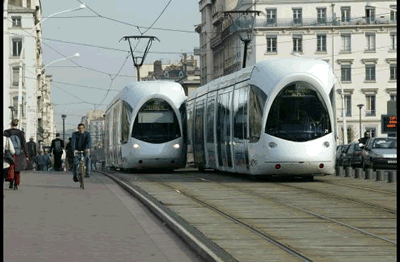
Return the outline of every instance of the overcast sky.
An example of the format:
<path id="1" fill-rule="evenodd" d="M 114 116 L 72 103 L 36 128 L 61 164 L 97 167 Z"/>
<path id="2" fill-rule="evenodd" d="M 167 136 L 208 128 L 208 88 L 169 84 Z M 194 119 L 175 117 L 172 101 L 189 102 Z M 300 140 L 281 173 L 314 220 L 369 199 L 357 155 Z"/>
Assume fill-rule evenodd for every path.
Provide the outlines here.
<path id="1" fill-rule="evenodd" d="M 128 83 L 137 80 L 131 56 L 128 57 L 129 45 L 127 41 L 118 41 L 125 35 L 139 35 L 156 36 L 161 42 L 154 41 L 149 54 L 146 58 L 145 65 L 161 59 L 165 63 L 179 61 L 183 52 L 190 53 L 199 46 L 199 36 L 194 30 L 195 26 L 201 22 L 201 17 L 198 7 L 198 1 L 190 0 L 151 0 L 147 1 L 135 0 L 120 0 L 108 1 L 88 0 L 82 1 L 74 0 L 64 1 L 42 0 L 42 11 L 43 19 L 53 14 L 78 7 L 82 2 L 86 4 L 88 8 L 71 12 L 67 12 L 50 18 L 43 22 L 43 47 L 44 65 L 58 59 L 79 53 L 80 57 L 55 63 L 46 68 L 46 74 L 52 75 L 52 101 L 55 105 L 56 129 L 62 132 L 62 114 L 66 114 L 66 129 L 75 128 L 84 114 L 93 108 L 105 110 L 106 106 L 118 92 Z M 143 51 L 148 41 L 141 40 L 135 51 Z M 150 26 L 162 12 L 160 17 L 150 30 L 144 28 Z M 134 49 L 138 41 L 131 40 Z M 159 30 L 159 28 L 184 31 Z M 96 106 L 88 103 L 102 104 Z M 142 56 L 142 52 L 135 55 Z"/>

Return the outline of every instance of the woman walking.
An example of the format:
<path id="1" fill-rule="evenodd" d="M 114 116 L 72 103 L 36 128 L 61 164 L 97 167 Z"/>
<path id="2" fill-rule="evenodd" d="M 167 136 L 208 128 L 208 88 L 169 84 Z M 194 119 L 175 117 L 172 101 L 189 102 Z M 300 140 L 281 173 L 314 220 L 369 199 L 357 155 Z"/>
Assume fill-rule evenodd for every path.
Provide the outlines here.
<path id="1" fill-rule="evenodd" d="M 15 171 L 14 180 L 10 182 L 10 188 L 18 189 L 18 186 L 20 182 L 20 171 L 25 170 L 27 166 L 28 156 L 28 149 L 27 144 L 25 138 L 25 133 L 17 128 L 19 120 L 15 118 L 12 122 L 12 128 L 4 131 L 3 136 L 9 137 L 14 147 L 15 153 Z"/>
<path id="2" fill-rule="evenodd" d="M 10 160 L 6 160 L 8 159 L 5 157 L 7 151 L 12 155 L 16 154 L 12 143 L 10 139 L 7 137 L 3 135 L 3 181 L 7 178 L 7 174 L 10 166 Z M 4 195 L 3 196 L 4 198 Z"/>

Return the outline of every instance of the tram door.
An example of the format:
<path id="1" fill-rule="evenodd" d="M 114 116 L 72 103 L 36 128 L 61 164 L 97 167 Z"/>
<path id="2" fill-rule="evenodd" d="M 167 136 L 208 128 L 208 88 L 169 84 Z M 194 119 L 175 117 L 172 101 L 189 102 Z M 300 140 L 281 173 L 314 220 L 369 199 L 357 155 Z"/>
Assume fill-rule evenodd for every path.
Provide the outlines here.
<path id="1" fill-rule="evenodd" d="M 230 104 L 231 100 L 232 92 L 224 92 L 226 93 L 219 94 L 218 97 L 217 123 L 217 145 L 218 161 L 218 165 L 221 169 L 226 170 L 232 168 L 231 142 L 231 138 L 230 111 Z"/>
<path id="2" fill-rule="evenodd" d="M 204 168 L 205 166 L 205 159 L 204 136 L 204 124 L 203 126 L 204 118 L 204 107 L 205 103 L 204 102 L 205 100 L 203 96 L 202 100 L 198 101 L 196 100 L 195 108 L 194 121 L 193 125 L 194 125 L 193 143 L 194 155 L 195 161 L 199 169 Z"/>
<path id="3" fill-rule="evenodd" d="M 216 168 L 216 153 L 214 141 L 214 117 L 216 94 L 216 92 L 213 92 L 208 95 L 207 99 L 206 122 L 206 153 L 207 167 L 210 168 Z"/>
<path id="4" fill-rule="evenodd" d="M 248 109 L 247 111 L 248 90 L 245 86 L 245 83 L 239 83 L 235 88 L 233 102 L 233 147 L 234 161 L 235 171 L 241 173 L 245 173 L 249 169 L 248 160 L 247 142 L 248 132 Z"/>

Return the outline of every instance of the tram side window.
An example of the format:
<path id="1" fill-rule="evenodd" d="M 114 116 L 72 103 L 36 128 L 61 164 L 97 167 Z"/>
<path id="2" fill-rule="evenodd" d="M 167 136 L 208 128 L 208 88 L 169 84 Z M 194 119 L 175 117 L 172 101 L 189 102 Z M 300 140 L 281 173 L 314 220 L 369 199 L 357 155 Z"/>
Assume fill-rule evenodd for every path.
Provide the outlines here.
<path id="1" fill-rule="evenodd" d="M 105 132 L 104 139 L 104 146 L 107 151 L 108 151 L 109 147 L 109 137 L 110 133 L 108 127 L 109 129 L 110 113 L 107 113 L 105 116 L 105 124 L 104 128 Z"/>
<path id="2" fill-rule="evenodd" d="M 121 143 L 125 144 L 126 143 L 128 142 L 129 136 L 129 132 L 131 121 L 132 113 L 133 109 L 132 108 L 127 102 L 123 101 L 122 105 L 121 118 Z"/>
<path id="3" fill-rule="evenodd" d="M 188 146 L 192 145 L 192 129 L 193 131 L 192 124 L 192 114 L 193 112 L 192 107 L 193 103 L 191 102 L 189 102 L 187 106 L 187 131 L 188 129 L 187 137 L 187 144 Z"/>
<path id="4" fill-rule="evenodd" d="M 242 139 L 242 140 L 247 139 L 247 99 L 248 95 L 247 92 L 248 88 L 242 88 L 234 91 L 234 120 L 233 135 L 235 138 Z"/>
<path id="5" fill-rule="evenodd" d="M 262 119 L 264 110 L 264 106 L 267 99 L 267 96 L 262 90 L 255 86 L 251 85 L 250 88 L 250 92 L 249 97 L 250 95 L 249 106 L 249 126 L 250 138 L 250 142 L 256 142 L 260 139 L 262 127 Z"/>
<path id="6" fill-rule="evenodd" d="M 214 114 L 215 102 L 215 98 L 212 98 L 208 101 L 207 106 L 208 104 L 207 109 L 207 142 L 209 143 L 213 143 L 214 141 L 213 131 L 214 123 Z"/>
<path id="7" fill-rule="evenodd" d="M 114 105 L 113 112 L 113 123 L 112 127 L 113 126 L 112 130 L 113 134 L 112 138 L 113 140 L 113 145 L 117 145 L 118 129 L 117 123 L 118 119 L 117 117 L 118 115 L 117 107 L 119 105 L 116 105 L 115 107 Z"/>

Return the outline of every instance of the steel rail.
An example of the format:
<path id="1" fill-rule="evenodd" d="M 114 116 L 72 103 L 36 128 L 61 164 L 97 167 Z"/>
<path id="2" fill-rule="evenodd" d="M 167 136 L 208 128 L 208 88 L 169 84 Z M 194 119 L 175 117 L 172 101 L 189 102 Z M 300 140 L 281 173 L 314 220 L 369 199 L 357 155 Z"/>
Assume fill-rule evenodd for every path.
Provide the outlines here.
<path id="1" fill-rule="evenodd" d="M 349 185 L 344 183 L 337 183 L 330 181 L 322 180 L 318 180 L 318 182 L 321 181 L 322 183 L 326 183 L 330 184 L 337 185 L 354 188 L 357 189 L 374 192 L 385 194 L 393 195 L 397 195 L 397 193 L 392 191 L 386 191 L 365 187 L 353 185 Z"/>
<path id="2" fill-rule="evenodd" d="M 196 178 L 199 179 L 203 181 L 207 181 L 211 182 L 216 183 L 229 188 L 233 188 L 241 192 L 247 193 L 261 198 L 267 199 L 276 203 L 302 211 L 322 219 L 330 221 L 341 225 L 352 229 L 369 236 L 377 238 L 395 245 L 397 245 L 397 241 L 394 241 L 377 235 L 364 230 L 343 222 L 322 215 L 305 209 L 303 208 L 288 204 L 277 200 L 272 197 L 268 197 L 264 195 L 248 190 L 239 188 L 235 186 L 227 185 L 221 183 L 206 179 L 198 177 Z M 302 189 L 304 188 L 300 188 L 298 189 Z"/>

